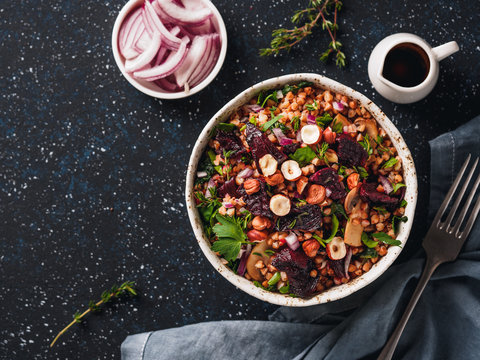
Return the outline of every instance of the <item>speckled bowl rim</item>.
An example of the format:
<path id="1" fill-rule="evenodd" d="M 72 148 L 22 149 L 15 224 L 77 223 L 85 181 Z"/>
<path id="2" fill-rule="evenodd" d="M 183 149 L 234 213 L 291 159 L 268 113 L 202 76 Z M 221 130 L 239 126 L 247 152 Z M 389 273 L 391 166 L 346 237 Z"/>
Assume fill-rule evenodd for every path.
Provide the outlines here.
<path id="1" fill-rule="evenodd" d="M 243 91 L 218 111 L 208 122 L 196 141 L 188 166 L 186 180 L 186 190 L 185 194 L 188 214 L 193 230 L 199 245 L 206 257 L 218 272 L 236 287 L 261 300 L 278 305 L 297 307 L 302 307 L 316 305 L 344 298 L 372 282 L 385 272 L 400 254 L 407 241 L 413 222 L 418 192 L 416 170 L 412 156 L 401 134 L 379 107 L 362 94 L 340 83 L 321 75 L 309 73 L 299 73 L 272 78 L 261 82 Z M 302 81 L 310 81 L 319 87 L 343 94 L 350 98 L 358 100 L 361 105 L 365 107 L 386 131 L 402 160 L 404 169 L 404 181 L 406 186 L 405 200 L 409 201 L 404 213 L 409 218 L 408 222 L 400 224 L 397 239 L 402 242 L 402 247 L 390 247 L 388 253 L 373 266 L 370 271 L 348 283 L 331 288 L 309 299 L 294 298 L 287 295 L 269 292 L 257 287 L 250 281 L 236 274 L 220 262 L 220 258 L 210 249 L 210 243 L 204 234 L 202 223 L 194 199 L 193 187 L 198 163 L 208 143 L 211 132 L 218 123 L 228 119 L 231 113 L 240 106 L 247 102 L 261 90 L 266 89 L 282 88 L 286 84 L 293 84 Z"/>
<path id="2" fill-rule="evenodd" d="M 118 46 L 118 36 L 121 25 L 128 14 L 136 8 L 142 5 L 145 0 L 129 0 L 120 11 L 116 19 L 112 32 L 112 50 L 116 64 L 127 81 L 138 90 L 147 95 L 162 99 L 179 99 L 188 97 L 201 91 L 213 81 L 222 67 L 226 56 L 227 46 L 227 31 L 222 16 L 212 2 L 208 0 L 201 0 L 213 11 L 213 17 L 218 21 L 218 31 L 221 41 L 221 47 L 219 56 L 215 65 L 207 77 L 194 87 L 190 89 L 188 93 L 184 92 L 185 91 L 172 93 L 160 91 L 158 86 L 153 83 L 133 78 L 125 69 L 125 59 L 120 53 Z"/>

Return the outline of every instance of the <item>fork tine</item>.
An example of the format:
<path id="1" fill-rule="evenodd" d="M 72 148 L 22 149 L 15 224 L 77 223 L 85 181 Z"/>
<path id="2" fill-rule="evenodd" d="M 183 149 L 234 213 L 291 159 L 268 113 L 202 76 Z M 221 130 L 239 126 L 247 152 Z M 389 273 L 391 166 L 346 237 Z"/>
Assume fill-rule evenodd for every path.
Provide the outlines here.
<path id="1" fill-rule="evenodd" d="M 441 218 L 446 210 L 447 207 L 452 198 L 453 195 L 459 184 L 468 164 L 470 160 L 471 156 L 471 154 L 469 154 L 458 174 L 455 180 L 449 190 L 447 194 L 438 211 L 437 212 L 432 225 L 437 226 L 438 226 L 439 223 Z"/>
<path id="2" fill-rule="evenodd" d="M 474 174 L 479 160 L 478 157 L 474 162 L 472 167 L 459 193 L 457 194 L 456 199 L 444 224 L 448 227 L 446 228 L 448 229 L 453 226 L 452 221 L 455 214 L 456 213 L 459 206 L 470 183 L 470 181 Z M 471 202 L 471 201 L 472 200 L 468 201 L 464 208 L 468 208 Z M 458 224 L 458 219 L 457 222 Z"/>
<path id="3" fill-rule="evenodd" d="M 468 236 L 474 224 L 480 210 L 480 196 L 479 196 L 474 207 L 465 227 L 460 236 L 464 239 Z M 471 202 L 480 183 L 480 176 L 479 176 L 471 193 L 469 197 L 468 202 L 465 206 L 462 212 L 461 217 L 463 214 L 462 221 L 465 216 L 469 206 Z M 456 237 L 459 232 L 460 228 L 460 221 L 456 227 Z"/>

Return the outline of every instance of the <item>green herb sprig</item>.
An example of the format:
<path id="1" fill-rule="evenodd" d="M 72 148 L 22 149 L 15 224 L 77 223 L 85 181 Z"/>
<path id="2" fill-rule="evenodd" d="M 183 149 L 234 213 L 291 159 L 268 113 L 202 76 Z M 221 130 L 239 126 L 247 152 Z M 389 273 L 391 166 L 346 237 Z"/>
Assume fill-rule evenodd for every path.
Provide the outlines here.
<path id="1" fill-rule="evenodd" d="M 89 313 L 99 311 L 101 306 L 112 300 L 126 295 L 133 296 L 138 296 L 137 292 L 134 287 L 135 283 L 132 281 L 127 281 L 119 286 L 113 285 L 111 289 L 103 292 L 101 295 L 101 300 L 96 302 L 90 301 L 89 304 L 89 308 L 82 313 L 78 312 L 74 313 L 74 320 L 70 323 L 62 330 L 59 332 L 50 345 L 51 348 L 61 336 L 71 327 L 75 324 L 81 322 L 83 318 Z"/>
<path id="2" fill-rule="evenodd" d="M 337 67 L 341 68 L 345 67 L 345 54 L 341 51 L 343 44 L 336 40 L 337 36 L 338 25 L 337 21 L 338 13 L 341 9 L 343 4 L 340 0 L 310 0 L 307 8 L 295 11 L 294 15 L 292 16 L 291 21 L 295 26 L 291 29 L 286 29 L 282 28 L 272 31 L 272 39 L 269 48 L 260 49 L 260 56 L 267 56 L 277 54 L 283 50 L 290 51 L 292 47 L 300 42 L 312 33 L 313 28 L 321 25 L 322 30 L 326 30 L 331 40 L 327 49 L 320 55 L 320 60 L 325 62 L 334 54 Z M 304 21 L 301 27 L 296 26 Z"/>

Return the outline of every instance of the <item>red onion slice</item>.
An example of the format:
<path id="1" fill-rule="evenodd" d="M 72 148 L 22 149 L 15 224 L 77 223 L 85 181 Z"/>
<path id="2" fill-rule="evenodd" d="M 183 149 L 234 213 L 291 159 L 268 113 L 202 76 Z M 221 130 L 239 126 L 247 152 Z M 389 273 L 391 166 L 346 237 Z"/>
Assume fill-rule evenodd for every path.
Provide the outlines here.
<path id="1" fill-rule="evenodd" d="M 125 48 L 127 43 L 126 42 L 128 37 L 132 30 L 132 27 L 136 24 L 138 24 L 138 18 L 139 16 L 140 18 L 142 9 L 140 8 L 139 8 L 133 12 L 128 17 L 124 22 L 121 27 L 121 29 L 119 37 L 119 44 L 120 48 Z"/>
<path id="2" fill-rule="evenodd" d="M 389 180 L 384 176 L 382 175 L 380 175 L 379 178 L 378 178 L 384 189 L 384 191 L 386 194 L 390 194 L 393 190 L 393 187 Z"/>
<path id="3" fill-rule="evenodd" d="M 280 128 L 273 128 L 272 130 L 275 135 L 276 136 L 279 143 L 279 144 L 283 146 L 288 145 L 293 143 L 293 140 L 285 136 L 285 135 Z"/>
<path id="4" fill-rule="evenodd" d="M 207 46 L 204 54 L 198 64 L 197 67 L 192 73 L 187 81 L 188 85 L 193 84 L 192 80 L 197 78 L 206 66 L 210 55 L 210 53 L 213 49 L 213 42 L 210 36 L 207 36 Z"/>
<path id="5" fill-rule="evenodd" d="M 156 84 L 162 89 L 168 92 L 175 92 L 179 90 L 179 89 L 176 83 L 174 83 L 165 78 L 163 78 L 155 81 L 155 85 Z"/>
<path id="6" fill-rule="evenodd" d="M 141 34 L 143 26 L 142 20 L 139 12 L 138 15 L 135 19 L 129 31 L 125 33 L 125 37 L 126 35 L 124 47 L 120 46 L 120 51 L 125 58 L 128 59 L 132 58 L 132 55 L 135 54 L 133 57 L 137 56 L 140 53 L 134 49 L 134 45 L 138 38 Z"/>
<path id="7" fill-rule="evenodd" d="M 214 34 L 208 36 L 211 37 L 212 47 L 212 51 L 210 51 L 210 55 L 203 70 L 195 77 L 188 83 L 193 87 L 199 84 L 204 78 L 208 76 L 212 70 L 215 65 L 218 58 L 219 48 L 219 34 Z"/>
<path id="8" fill-rule="evenodd" d="M 244 110 L 247 112 L 254 112 L 258 113 L 260 111 L 264 108 L 257 104 L 252 104 L 254 105 L 246 105 L 244 106 Z"/>
<path id="9" fill-rule="evenodd" d="M 237 270 L 237 274 L 241 276 L 245 275 L 246 267 L 247 260 L 250 254 L 252 249 L 252 245 L 251 244 L 247 244 L 246 248 L 241 255 L 241 259 Z"/>
<path id="10" fill-rule="evenodd" d="M 135 45 L 136 50 L 140 52 L 146 51 L 149 47 L 149 46 L 152 41 L 152 35 L 151 37 L 146 29 L 145 28 L 143 32 L 136 42 Z"/>
<path id="11" fill-rule="evenodd" d="M 212 188 L 215 189 L 216 185 L 214 180 L 211 178 L 207 184 L 207 188 L 205 193 L 205 197 L 207 198 L 211 198 L 211 194 L 209 190 L 210 189 Z"/>
<path id="12" fill-rule="evenodd" d="M 334 101 L 333 104 L 332 103 L 334 109 L 338 111 L 343 111 L 344 109 L 344 105 L 340 102 L 338 102 Z"/>
<path id="13" fill-rule="evenodd" d="M 245 168 L 237 174 L 237 177 L 245 179 L 253 175 L 254 171 L 253 170 L 249 168 Z"/>
<path id="14" fill-rule="evenodd" d="M 178 87 L 183 87 L 187 82 L 188 79 L 193 72 L 197 67 L 199 62 L 207 47 L 208 41 L 206 37 L 202 36 L 196 36 L 193 40 L 188 52 L 183 63 L 175 72 L 175 76 Z"/>
<path id="15" fill-rule="evenodd" d="M 178 49 L 181 44 L 182 40 L 172 35 L 164 25 L 157 14 L 149 1 L 147 0 L 145 3 L 145 15 L 146 13 L 145 19 L 149 24 L 150 27 L 160 33 L 162 37 L 162 40 L 168 48 L 175 50 Z"/>
<path id="16" fill-rule="evenodd" d="M 183 8 L 174 3 L 169 0 L 156 0 L 158 7 L 162 12 L 162 15 L 169 19 L 172 23 L 184 25 L 203 25 L 213 14 L 209 8 L 205 7 L 199 8 L 195 11 L 191 11 L 190 9 Z"/>
<path id="17" fill-rule="evenodd" d="M 171 74 L 177 70 L 181 65 L 186 55 L 187 46 L 188 38 L 185 38 L 186 40 L 182 42 L 179 48 L 176 52 L 170 54 L 163 64 L 157 66 L 150 69 L 141 71 L 137 71 L 133 74 L 136 78 L 143 79 L 148 81 L 152 81 L 163 78 Z"/>
<path id="18" fill-rule="evenodd" d="M 127 60 L 125 63 L 125 68 L 127 72 L 133 72 L 138 70 L 151 62 L 154 59 L 158 52 L 161 45 L 161 37 L 159 33 L 154 33 L 152 37 L 151 41 L 147 49 L 140 55 L 136 58 L 132 60 Z M 143 70 L 144 71 L 148 71 L 151 69 Z"/>
<path id="19" fill-rule="evenodd" d="M 300 245 L 296 234 L 294 232 L 290 232 L 290 234 L 286 237 L 285 238 L 286 241 L 288 246 L 290 247 L 290 249 L 294 251 L 298 249 Z"/>
<path id="20" fill-rule="evenodd" d="M 316 120 L 315 116 L 311 115 L 312 114 L 308 114 L 307 117 L 307 123 L 310 124 L 316 125 Z"/>

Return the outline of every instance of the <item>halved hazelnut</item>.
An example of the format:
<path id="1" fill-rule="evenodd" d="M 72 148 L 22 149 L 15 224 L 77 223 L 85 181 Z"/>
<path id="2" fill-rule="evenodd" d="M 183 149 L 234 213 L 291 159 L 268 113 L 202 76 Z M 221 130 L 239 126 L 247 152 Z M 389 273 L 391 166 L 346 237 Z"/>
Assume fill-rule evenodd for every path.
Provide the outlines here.
<path id="1" fill-rule="evenodd" d="M 329 144 L 333 144 L 335 143 L 336 135 L 337 135 L 336 133 L 332 131 L 331 127 L 327 127 L 323 132 L 323 137 L 325 142 L 326 142 Z"/>
<path id="2" fill-rule="evenodd" d="M 312 204 L 320 204 L 325 200 L 326 194 L 326 188 L 321 185 L 313 184 L 309 187 L 308 192 L 308 194 L 306 199 L 307 203 Z"/>
<path id="3" fill-rule="evenodd" d="M 310 145 L 316 144 L 321 141 L 322 135 L 322 130 L 319 126 L 315 125 L 305 125 L 301 130 L 301 136 L 302 140 L 305 144 Z"/>
<path id="4" fill-rule="evenodd" d="M 343 259 L 346 255 L 346 248 L 344 240 L 340 237 L 334 237 L 326 246 L 326 251 L 329 258 L 333 260 L 338 260 Z"/>
<path id="5" fill-rule="evenodd" d="M 272 175 L 276 172 L 278 163 L 274 157 L 270 154 L 266 154 L 266 155 L 259 159 L 259 165 L 264 176 L 268 176 Z"/>
<path id="6" fill-rule="evenodd" d="M 292 160 L 286 160 L 281 166 L 281 170 L 283 175 L 286 180 L 291 181 L 295 181 L 301 177 L 302 176 L 302 172 L 299 165 L 296 161 Z"/>
<path id="7" fill-rule="evenodd" d="M 275 194 L 270 200 L 270 209 L 275 215 L 279 216 L 283 216 L 287 215 L 290 211 L 291 207 L 291 204 L 289 198 L 284 195 L 280 194 Z"/>
<path id="8" fill-rule="evenodd" d="M 308 178 L 304 176 L 301 176 L 298 180 L 296 184 L 296 189 L 299 194 L 302 194 L 308 184 Z"/>

